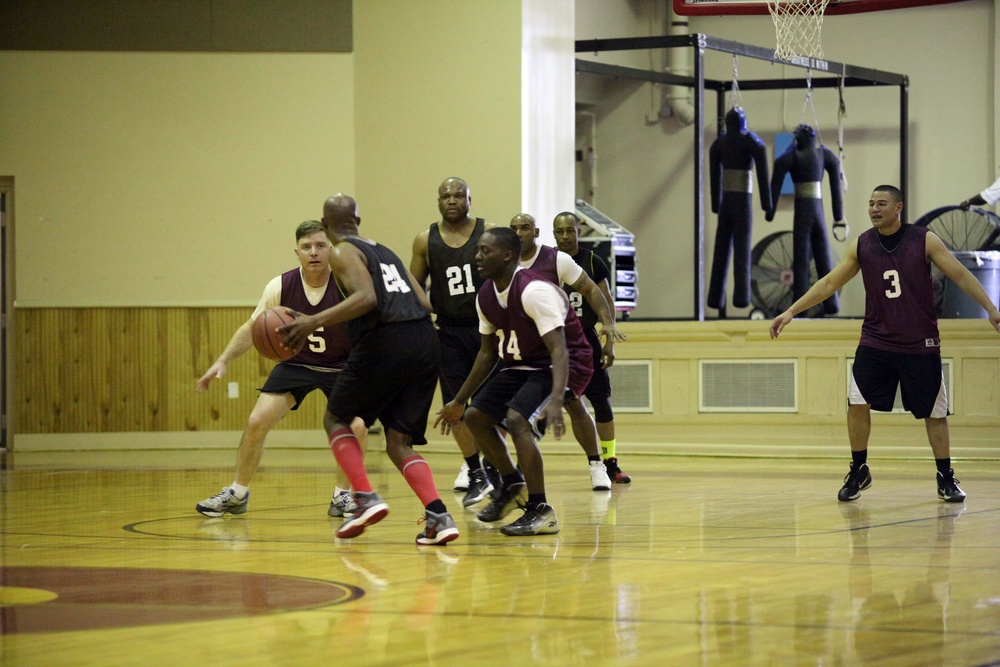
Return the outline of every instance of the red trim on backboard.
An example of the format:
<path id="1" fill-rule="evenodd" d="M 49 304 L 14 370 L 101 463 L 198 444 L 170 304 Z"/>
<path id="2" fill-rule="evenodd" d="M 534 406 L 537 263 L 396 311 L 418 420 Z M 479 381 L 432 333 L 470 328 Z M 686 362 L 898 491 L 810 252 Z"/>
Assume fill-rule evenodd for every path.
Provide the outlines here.
<path id="1" fill-rule="evenodd" d="M 754 0 L 673 0 L 673 6 L 676 14 L 684 16 L 747 15 L 769 15 L 767 3 Z M 909 8 L 923 6 L 962 2 L 966 0 L 842 0 L 838 2 L 834 0 L 826 8 L 824 15 L 840 15 Z"/>

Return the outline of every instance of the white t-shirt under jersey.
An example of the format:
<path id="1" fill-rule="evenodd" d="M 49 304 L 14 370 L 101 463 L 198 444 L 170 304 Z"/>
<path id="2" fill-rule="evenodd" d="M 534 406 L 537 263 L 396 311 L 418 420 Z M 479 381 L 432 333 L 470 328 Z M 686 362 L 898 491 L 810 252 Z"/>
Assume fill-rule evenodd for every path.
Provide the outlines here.
<path id="1" fill-rule="evenodd" d="M 282 276 L 280 275 L 271 280 L 266 286 L 259 302 L 251 317 L 254 321 L 260 313 L 269 308 L 279 306 L 281 298 Z M 321 301 L 326 292 L 329 280 L 319 287 L 312 287 L 308 285 L 302 276 L 302 270 L 300 266 L 299 274 L 305 294 L 309 303 L 315 306 Z"/>

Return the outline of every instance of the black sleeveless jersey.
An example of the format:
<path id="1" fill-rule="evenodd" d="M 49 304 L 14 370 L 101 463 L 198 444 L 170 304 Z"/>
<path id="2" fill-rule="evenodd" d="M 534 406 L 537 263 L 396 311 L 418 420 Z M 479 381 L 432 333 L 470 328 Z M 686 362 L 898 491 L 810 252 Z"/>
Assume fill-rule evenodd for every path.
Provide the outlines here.
<path id="1" fill-rule="evenodd" d="M 574 260 L 595 283 L 599 285 L 603 280 L 608 280 L 610 286 L 610 272 L 605 262 L 590 249 L 579 247 L 576 255 L 572 256 Z M 584 328 L 595 328 L 599 320 L 596 313 L 581 293 L 575 291 L 568 285 L 562 285 L 569 297 L 571 305 L 580 319 Z M 613 303 L 609 307 L 613 308 Z"/>
<path id="2" fill-rule="evenodd" d="M 407 270 L 396 254 L 385 246 L 356 237 L 343 239 L 358 248 L 364 253 L 377 298 L 377 305 L 375 309 L 358 318 L 347 322 L 348 335 L 352 345 L 357 343 L 363 335 L 377 328 L 388 324 L 429 319 L 429 315 L 420 303 L 409 282 Z M 348 296 L 338 284 L 342 295 Z"/>
<path id="3" fill-rule="evenodd" d="M 485 221 L 477 217 L 472 233 L 466 243 L 458 248 L 449 247 L 442 238 L 438 223 L 431 224 L 428 239 L 428 265 L 431 281 L 429 297 L 434 311 L 440 324 L 455 326 L 476 326 L 478 322 L 476 307 L 476 296 L 484 281 L 479 275 L 475 263 L 478 242 L 485 228 Z"/>

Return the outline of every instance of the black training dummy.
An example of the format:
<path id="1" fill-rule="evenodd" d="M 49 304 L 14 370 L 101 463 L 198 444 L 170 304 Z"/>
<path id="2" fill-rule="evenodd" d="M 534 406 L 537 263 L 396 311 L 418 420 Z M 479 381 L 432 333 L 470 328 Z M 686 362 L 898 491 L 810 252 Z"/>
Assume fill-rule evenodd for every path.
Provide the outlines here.
<path id="1" fill-rule="evenodd" d="M 793 227 L 793 299 L 799 299 L 809 288 L 809 261 L 814 259 L 818 279 L 829 273 L 832 267 L 822 203 L 822 181 L 824 171 L 829 175 L 833 215 L 838 224 L 843 220 L 843 204 L 838 160 L 832 151 L 821 145 L 817 147 L 815 131 L 808 125 L 802 124 L 796 128 L 792 145 L 775 160 L 771 181 L 772 204 L 765 217 L 769 222 L 773 220 L 776 206 L 785 174 L 790 174 L 795 187 Z M 835 293 L 823 302 L 824 313 L 831 314 L 839 312 L 839 296 Z"/>
<path id="2" fill-rule="evenodd" d="M 711 200 L 711 211 L 719 215 L 707 302 L 709 307 L 720 309 L 725 307 L 725 291 L 730 251 L 734 254 L 734 283 L 733 306 L 744 307 L 750 304 L 751 245 L 753 185 L 750 168 L 756 169 L 761 205 L 765 212 L 772 208 L 770 191 L 768 187 L 768 170 L 765 144 L 754 132 L 748 129 L 745 113 L 740 107 L 734 107 L 727 112 L 725 119 L 726 129 L 712 144 L 709 151 Z"/>

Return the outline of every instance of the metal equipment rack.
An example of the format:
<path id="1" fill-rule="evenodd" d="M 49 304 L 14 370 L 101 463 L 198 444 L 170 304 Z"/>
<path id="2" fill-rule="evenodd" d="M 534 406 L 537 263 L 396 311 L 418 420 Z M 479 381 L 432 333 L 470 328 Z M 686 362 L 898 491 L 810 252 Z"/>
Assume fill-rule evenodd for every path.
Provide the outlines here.
<path id="1" fill-rule="evenodd" d="M 644 49 L 689 48 L 693 50 L 693 77 L 576 59 L 576 71 L 612 77 L 647 81 L 693 88 L 694 108 L 694 320 L 703 321 L 705 317 L 705 213 L 704 194 L 706 144 L 704 122 L 705 88 L 716 91 L 717 132 L 723 128 L 725 109 L 725 95 L 732 87 L 732 82 L 706 79 L 704 73 L 704 58 L 706 51 L 717 51 L 745 57 L 808 69 L 812 72 L 811 84 L 812 88 L 834 88 L 842 84 L 846 87 L 873 86 L 898 86 L 900 90 L 899 122 L 900 150 L 899 160 L 900 186 L 905 198 L 908 180 L 907 132 L 908 128 L 908 76 L 814 58 L 779 59 L 775 57 L 775 50 L 699 34 L 612 39 L 576 40 L 575 47 L 576 53 L 593 53 Z M 757 79 L 739 80 L 740 91 L 762 90 L 805 89 L 810 85 L 810 79 Z"/>

